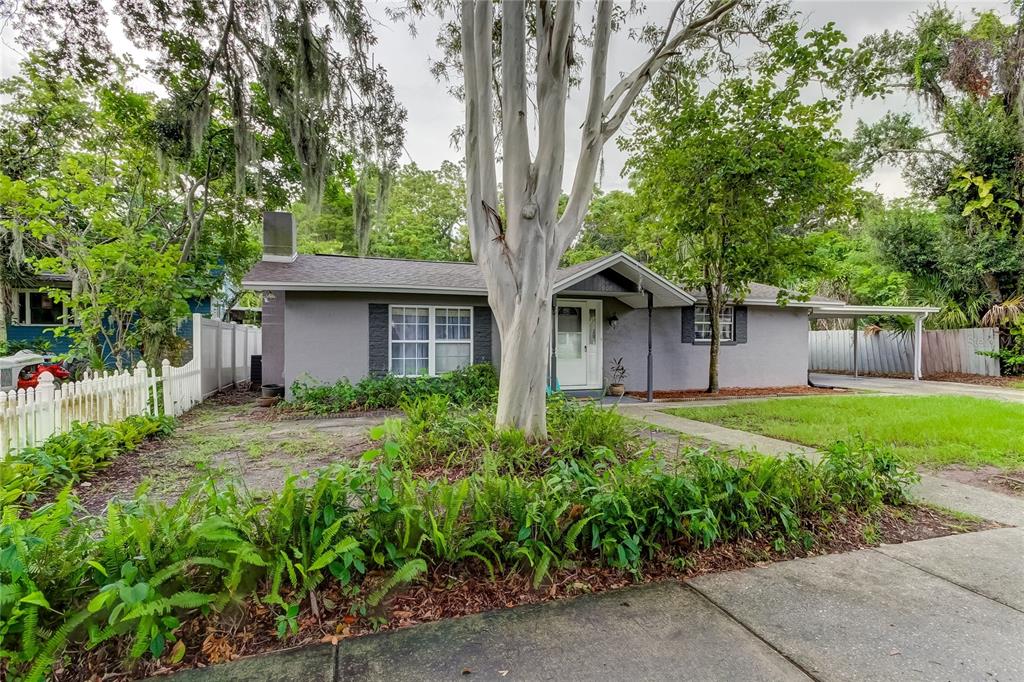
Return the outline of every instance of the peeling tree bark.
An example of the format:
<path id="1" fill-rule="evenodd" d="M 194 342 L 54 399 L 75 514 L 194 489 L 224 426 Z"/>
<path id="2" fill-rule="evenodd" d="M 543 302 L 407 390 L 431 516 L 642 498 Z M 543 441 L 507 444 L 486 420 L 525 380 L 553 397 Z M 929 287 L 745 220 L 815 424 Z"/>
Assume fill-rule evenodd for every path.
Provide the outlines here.
<path id="1" fill-rule="evenodd" d="M 677 3 L 662 40 L 645 61 L 608 91 L 606 77 L 613 7 L 611 0 L 598 1 L 590 60 L 591 74 L 579 156 L 566 209 L 557 215 L 565 157 L 565 117 L 575 18 L 575 0 L 539 1 L 535 4 L 537 64 L 526 64 L 527 27 L 525 2 L 514 0 L 501 3 L 501 56 L 500 91 L 504 219 L 499 207 L 495 149 L 492 38 L 494 3 L 463 0 L 461 11 L 462 56 L 465 85 L 465 143 L 467 178 L 467 212 L 472 255 L 482 272 L 488 288 L 488 298 L 500 335 L 502 346 L 497 426 L 520 429 L 532 438 L 546 438 L 545 394 L 548 381 L 554 275 L 560 258 L 579 231 L 591 200 L 603 146 L 624 122 L 636 98 L 660 68 L 689 40 L 707 33 L 739 4 L 739 0 L 714 0 L 696 5 L 705 8 L 677 30 L 673 29 L 683 3 Z M 530 158 L 527 68 L 534 68 L 535 98 L 538 121 L 537 153 Z"/>

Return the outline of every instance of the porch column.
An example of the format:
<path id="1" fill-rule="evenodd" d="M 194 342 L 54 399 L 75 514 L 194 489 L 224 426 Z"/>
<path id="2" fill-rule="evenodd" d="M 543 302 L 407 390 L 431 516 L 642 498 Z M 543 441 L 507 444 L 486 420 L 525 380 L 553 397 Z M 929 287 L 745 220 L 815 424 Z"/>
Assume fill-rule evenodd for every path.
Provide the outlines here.
<path id="1" fill-rule="evenodd" d="M 854 317 L 852 326 L 853 328 L 853 372 L 855 379 L 858 375 L 858 328 L 859 318 Z"/>
<path id="2" fill-rule="evenodd" d="M 919 315 L 915 317 L 913 372 L 913 380 L 920 380 L 923 372 L 922 354 L 923 336 L 923 315 Z"/>
<path id="3" fill-rule="evenodd" d="M 648 290 L 647 295 L 648 327 L 647 334 L 647 402 L 653 402 L 653 352 L 652 347 L 653 325 L 653 293 Z"/>
<path id="4" fill-rule="evenodd" d="M 551 300 L 551 313 L 552 317 L 551 338 L 550 370 L 549 385 L 552 393 L 558 388 L 557 381 L 557 309 L 556 300 L 553 296 Z"/>

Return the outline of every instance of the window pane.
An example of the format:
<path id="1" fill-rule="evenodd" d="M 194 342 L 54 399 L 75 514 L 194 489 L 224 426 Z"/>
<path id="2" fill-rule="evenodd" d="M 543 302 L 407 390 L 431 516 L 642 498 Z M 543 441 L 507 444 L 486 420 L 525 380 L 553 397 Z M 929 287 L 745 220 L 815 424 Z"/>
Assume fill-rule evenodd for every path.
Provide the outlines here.
<path id="1" fill-rule="evenodd" d="M 451 371 L 465 367 L 470 364 L 470 344 L 466 343 L 446 343 L 436 345 L 435 350 L 435 372 L 438 374 Z"/>
<path id="2" fill-rule="evenodd" d="M 28 324 L 27 314 L 28 312 L 27 301 L 27 293 L 21 291 L 18 295 L 18 316 L 17 321 L 22 324 Z"/>
<path id="3" fill-rule="evenodd" d="M 60 311 L 61 305 L 55 302 L 48 294 L 41 292 L 31 292 L 29 295 L 30 319 L 32 324 L 56 325 L 61 323 L 60 316 Z"/>
<path id="4" fill-rule="evenodd" d="M 463 308 L 436 308 L 435 313 L 435 340 L 470 340 L 470 310 Z"/>

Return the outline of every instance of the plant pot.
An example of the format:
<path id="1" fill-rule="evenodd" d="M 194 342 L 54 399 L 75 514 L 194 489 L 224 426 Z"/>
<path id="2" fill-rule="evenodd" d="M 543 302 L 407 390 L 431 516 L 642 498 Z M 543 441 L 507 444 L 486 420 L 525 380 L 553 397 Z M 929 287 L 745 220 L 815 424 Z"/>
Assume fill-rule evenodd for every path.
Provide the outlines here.
<path id="1" fill-rule="evenodd" d="M 618 383 L 614 383 L 609 385 L 608 390 L 608 395 L 619 397 L 624 395 L 625 389 L 624 384 Z"/>
<path id="2" fill-rule="evenodd" d="M 284 385 L 272 384 L 263 384 L 261 390 L 261 396 L 264 398 L 283 398 L 285 393 Z"/>
<path id="3" fill-rule="evenodd" d="M 271 407 L 280 401 L 280 398 L 276 396 L 270 397 L 261 397 L 257 399 L 258 406 L 263 407 Z"/>

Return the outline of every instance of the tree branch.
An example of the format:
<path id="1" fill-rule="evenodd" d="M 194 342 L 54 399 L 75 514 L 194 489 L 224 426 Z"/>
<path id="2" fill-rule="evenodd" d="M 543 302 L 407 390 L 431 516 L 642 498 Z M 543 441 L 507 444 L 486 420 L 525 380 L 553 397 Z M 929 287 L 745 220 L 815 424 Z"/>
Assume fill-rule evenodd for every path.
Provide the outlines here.
<path id="1" fill-rule="evenodd" d="M 578 232 L 593 193 L 593 186 L 605 139 L 602 134 L 603 102 L 606 83 L 607 60 L 610 41 L 613 3 L 609 0 L 601 0 L 598 5 L 595 23 L 595 32 L 592 50 L 590 88 L 586 113 L 583 125 L 580 153 L 567 206 L 557 224 L 555 239 L 559 257 Z"/>
<path id="2" fill-rule="evenodd" d="M 700 33 L 707 27 L 715 24 L 738 5 L 741 0 L 715 0 L 705 15 L 691 21 L 670 38 L 668 36 L 676 17 L 679 6 L 674 9 L 665 36 L 660 44 L 643 64 L 620 81 L 610 92 L 604 101 L 603 112 L 606 119 L 604 127 L 604 140 L 610 139 L 617 131 L 628 114 L 636 98 L 651 79 L 671 57 L 675 55 L 682 44 Z"/>

